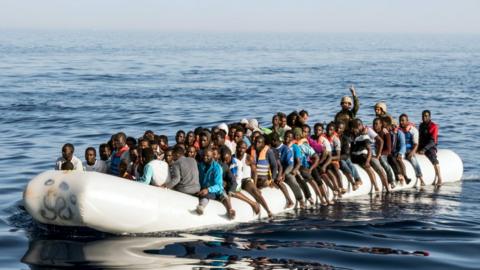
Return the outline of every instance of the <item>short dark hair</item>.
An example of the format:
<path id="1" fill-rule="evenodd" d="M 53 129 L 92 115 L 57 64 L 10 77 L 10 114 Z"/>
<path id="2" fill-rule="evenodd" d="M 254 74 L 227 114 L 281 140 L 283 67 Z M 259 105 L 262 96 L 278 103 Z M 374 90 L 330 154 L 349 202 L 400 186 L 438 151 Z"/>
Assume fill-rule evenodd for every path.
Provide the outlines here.
<path id="1" fill-rule="evenodd" d="M 120 138 L 124 138 L 122 139 L 126 141 L 127 136 L 126 135 L 124 132 L 118 132 L 116 135 L 117 139 Z"/>
<path id="2" fill-rule="evenodd" d="M 99 145 L 99 150 L 103 148 L 107 148 L 111 150 L 110 145 L 106 143 L 103 143 Z"/>
<path id="3" fill-rule="evenodd" d="M 309 115 L 308 111 L 304 110 L 301 110 L 299 113 L 300 116 L 304 117 L 306 114 L 308 116 Z"/>
<path id="4" fill-rule="evenodd" d="M 361 123 L 363 126 L 363 123 L 361 119 L 357 118 L 356 118 L 352 120 L 352 126 L 354 127 L 358 127 Z"/>
<path id="5" fill-rule="evenodd" d="M 177 144 L 177 145 L 174 146 L 172 150 L 173 152 L 174 153 L 179 155 L 182 156 L 185 154 L 185 149 L 181 146 Z"/>
<path id="6" fill-rule="evenodd" d="M 147 164 L 149 162 L 154 159 L 155 159 L 155 157 L 153 149 L 149 147 L 150 148 L 146 148 L 142 150 L 142 156 L 145 160 Z"/>
<path id="7" fill-rule="evenodd" d="M 61 170 L 74 170 L 74 166 L 72 162 L 70 161 L 67 161 L 63 162 L 61 166 Z"/>
<path id="8" fill-rule="evenodd" d="M 180 134 L 184 134 L 185 136 L 185 131 L 183 130 L 179 130 L 176 132 L 176 136 L 178 136 Z"/>
<path id="9" fill-rule="evenodd" d="M 281 112 L 277 112 L 278 117 L 281 118 L 286 118 L 287 116 L 285 113 Z"/>
<path id="10" fill-rule="evenodd" d="M 62 150 L 63 152 L 63 149 L 67 148 L 67 147 L 72 149 L 72 151 L 73 153 L 75 149 L 73 144 L 69 143 L 67 143 L 63 145 Z"/>
<path id="11" fill-rule="evenodd" d="M 403 113 L 399 116 L 399 119 L 403 117 L 406 117 L 408 121 L 408 119 L 409 119 L 407 114 Z"/>
<path id="12" fill-rule="evenodd" d="M 85 150 L 85 154 L 89 151 L 93 151 L 96 157 L 96 149 L 93 147 L 87 147 Z"/>
<path id="13" fill-rule="evenodd" d="M 422 115 L 426 113 L 428 113 L 429 116 L 431 116 L 431 111 L 429 110 L 423 110 L 422 113 Z"/>
<path id="14" fill-rule="evenodd" d="M 158 140 L 160 143 L 160 140 L 164 140 L 166 143 L 167 145 L 168 143 L 168 137 L 165 135 L 160 135 L 159 137 L 158 135 Z"/>
<path id="15" fill-rule="evenodd" d="M 133 144 L 135 147 L 137 142 L 136 139 L 133 137 L 127 137 L 126 140 L 126 142 L 130 142 L 129 141 L 133 143 Z"/>

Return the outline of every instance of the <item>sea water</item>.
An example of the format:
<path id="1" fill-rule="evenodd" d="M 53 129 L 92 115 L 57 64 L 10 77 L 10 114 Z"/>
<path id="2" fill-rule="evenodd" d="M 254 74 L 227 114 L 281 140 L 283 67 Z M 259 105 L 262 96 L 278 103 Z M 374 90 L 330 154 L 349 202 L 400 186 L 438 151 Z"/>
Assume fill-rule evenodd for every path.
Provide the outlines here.
<path id="1" fill-rule="evenodd" d="M 145 269 L 190 269 L 194 268 L 265 269 L 403 269 L 412 268 L 435 269 L 478 269 L 480 265 L 480 211 L 479 207 L 480 177 L 478 154 L 480 136 L 480 35 L 335 34 L 209 33 L 100 32 L 96 31 L 2 31 L 0 39 L 0 269 L 48 269 L 62 267 Z M 387 102 L 389 112 L 396 117 L 407 112 L 412 122 L 419 123 L 423 109 L 431 109 L 433 121 L 440 125 L 439 147 L 454 150 L 464 161 L 464 181 L 445 185 L 437 191 L 430 187 L 399 192 L 386 196 L 363 196 L 328 207 L 291 212 L 269 221 L 261 221 L 226 230 L 216 229 L 184 235 L 179 233 L 132 236 L 115 236 L 99 233 L 61 230 L 47 231 L 31 220 L 22 205 L 22 192 L 29 180 L 42 171 L 52 169 L 64 143 L 74 143 L 76 155 L 83 160 L 85 148 L 106 142 L 114 132 L 125 131 L 129 136 L 140 137 L 147 128 L 172 139 L 177 129 L 190 130 L 198 126 L 211 127 L 222 122 L 234 122 L 244 118 L 256 118 L 263 126 L 268 126 L 274 113 L 305 109 L 310 113 L 309 124 L 330 122 L 339 108 L 340 97 L 349 94 L 348 86 L 354 84 L 361 102 L 359 117 L 369 124 L 374 118 L 373 104 L 382 100 Z"/>

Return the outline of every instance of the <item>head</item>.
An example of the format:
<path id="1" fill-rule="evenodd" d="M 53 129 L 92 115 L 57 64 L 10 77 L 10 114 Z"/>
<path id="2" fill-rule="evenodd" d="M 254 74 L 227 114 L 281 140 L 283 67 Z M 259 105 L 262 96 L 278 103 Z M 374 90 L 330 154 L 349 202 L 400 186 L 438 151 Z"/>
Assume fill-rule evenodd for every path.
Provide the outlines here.
<path id="1" fill-rule="evenodd" d="M 279 118 L 280 126 L 280 127 L 285 128 L 287 124 L 287 118 L 286 114 L 282 112 L 278 112 L 277 114 Z"/>
<path id="2" fill-rule="evenodd" d="M 109 145 L 105 143 L 101 144 L 100 144 L 99 148 L 99 152 L 100 158 L 101 160 L 106 161 L 110 158 L 111 154 L 111 149 Z"/>
<path id="3" fill-rule="evenodd" d="M 272 118 L 272 126 L 275 127 L 280 127 L 280 120 L 278 115 L 276 113 Z"/>
<path id="4" fill-rule="evenodd" d="M 284 142 L 287 146 L 288 145 L 294 140 L 294 135 L 292 130 L 289 130 L 285 132 L 284 138 Z"/>
<path id="5" fill-rule="evenodd" d="M 147 148 L 142 150 L 142 158 L 143 164 L 146 164 L 155 159 L 155 154 L 152 148 Z"/>
<path id="6" fill-rule="evenodd" d="M 131 137 L 127 137 L 126 140 L 126 146 L 127 144 L 129 148 L 134 148 L 136 147 L 136 143 L 137 143 L 135 138 Z"/>
<path id="7" fill-rule="evenodd" d="M 385 102 L 379 102 L 375 104 L 374 108 L 376 116 L 379 117 L 385 115 L 387 112 L 387 106 Z"/>
<path id="8" fill-rule="evenodd" d="M 113 141 L 116 148 L 116 149 L 120 149 L 124 147 L 126 144 L 126 134 L 122 132 L 120 132 L 116 134 Z"/>
<path id="9" fill-rule="evenodd" d="M 299 113 L 300 118 L 303 124 L 304 123 L 305 125 L 305 122 L 306 124 L 309 118 L 309 113 L 305 110 L 301 110 Z"/>
<path id="10" fill-rule="evenodd" d="M 209 147 L 210 145 L 210 137 L 209 133 L 205 132 L 202 132 L 200 135 L 200 147 L 201 149 L 205 149 Z"/>
<path id="11" fill-rule="evenodd" d="M 68 161 L 63 162 L 61 166 L 61 170 L 74 170 L 74 166 L 72 162 L 67 160 Z"/>
<path id="12" fill-rule="evenodd" d="M 230 140 L 234 140 L 233 139 L 235 135 L 236 130 L 237 132 L 238 126 L 234 124 L 233 124 L 231 126 L 230 124 L 228 131 L 228 135 Z"/>
<path id="13" fill-rule="evenodd" d="M 188 146 L 187 148 L 186 157 L 195 158 L 196 158 L 197 152 L 196 148 L 193 146 Z"/>
<path id="14" fill-rule="evenodd" d="M 241 141 L 242 142 L 237 143 L 236 149 L 236 153 L 237 157 L 243 157 L 243 156 L 247 151 L 248 147 L 247 149 L 247 144 L 245 142 Z"/>
<path id="15" fill-rule="evenodd" d="M 401 114 L 399 118 L 400 126 L 400 127 L 405 128 L 409 125 L 409 119 L 407 115 L 405 114 Z"/>
<path id="16" fill-rule="evenodd" d="M 164 160 L 167 164 L 171 165 L 173 163 L 174 159 L 173 154 L 173 150 L 171 149 L 167 149 L 165 152 L 164 156 Z"/>
<path id="17" fill-rule="evenodd" d="M 322 123 L 316 123 L 314 126 L 314 134 L 316 138 L 320 137 L 324 132 L 324 127 Z"/>
<path id="18" fill-rule="evenodd" d="M 96 159 L 96 152 L 95 148 L 91 147 L 87 147 L 85 151 L 85 159 L 87 163 L 87 164 L 92 165 L 95 163 Z"/>
<path id="19" fill-rule="evenodd" d="M 364 128 L 363 123 L 360 119 L 357 118 L 352 121 L 352 131 L 356 136 L 360 135 Z"/>
<path id="20" fill-rule="evenodd" d="M 431 119 L 431 112 L 428 110 L 424 110 L 422 113 L 422 119 L 423 123 L 428 123 L 426 124 L 430 123 Z"/>
<path id="21" fill-rule="evenodd" d="M 189 146 L 193 146 L 195 142 L 196 137 L 195 136 L 194 132 L 193 131 L 189 131 L 186 135 L 186 144 Z"/>
<path id="22" fill-rule="evenodd" d="M 73 144 L 67 143 L 68 144 L 64 144 L 62 148 L 62 156 L 65 160 L 70 161 L 72 160 L 74 152 L 74 148 Z"/>
<path id="23" fill-rule="evenodd" d="M 243 130 L 239 129 L 237 129 L 234 135 L 233 139 L 237 144 L 243 141 L 243 137 L 244 135 Z"/>
<path id="24" fill-rule="evenodd" d="M 220 158 L 220 152 L 218 148 L 216 147 L 214 147 L 212 148 L 213 160 L 218 161 Z"/>
<path id="25" fill-rule="evenodd" d="M 299 116 L 297 111 L 294 111 L 290 113 L 287 117 L 287 125 L 291 127 L 297 126 L 296 125 L 297 119 Z"/>
<path id="26" fill-rule="evenodd" d="M 256 139 L 254 143 L 255 145 L 255 149 L 259 152 L 264 148 L 266 144 L 265 143 L 265 137 L 263 135 L 259 135 Z"/>
<path id="27" fill-rule="evenodd" d="M 176 145 L 172 150 L 173 160 L 175 161 L 179 159 L 180 158 L 185 156 L 185 149 L 179 145 Z"/>
<path id="28" fill-rule="evenodd" d="M 344 122 L 342 121 L 337 123 L 337 129 L 336 127 L 337 134 L 342 135 L 344 134 L 346 126 Z"/>
<path id="29" fill-rule="evenodd" d="M 282 143 L 280 139 L 280 137 L 278 133 L 274 132 L 272 132 L 269 136 L 270 138 L 270 142 L 273 147 L 277 147 L 281 145 Z"/>
<path id="30" fill-rule="evenodd" d="M 123 176 L 127 171 L 128 167 L 128 163 L 126 159 L 122 159 L 120 162 L 119 167 L 119 176 Z"/>
<path id="31" fill-rule="evenodd" d="M 220 130 L 224 131 L 226 135 L 227 136 L 229 132 L 229 129 L 227 124 L 225 123 L 221 123 L 221 124 L 217 126 L 218 130 L 217 133 Z"/>
<path id="32" fill-rule="evenodd" d="M 303 137 L 305 138 L 311 135 L 310 134 L 311 129 L 309 125 L 305 124 L 303 125 L 302 126 Z"/>
<path id="33" fill-rule="evenodd" d="M 177 131 L 175 138 L 177 144 L 184 144 L 185 142 L 185 135 L 186 135 L 184 131 L 182 130 L 178 130 L 180 131 Z"/>
<path id="34" fill-rule="evenodd" d="M 327 131 L 326 129 L 327 136 L 331 137 L 335 135 L 336 131 L 336 126 L 334 122 L 330 122 L 327 126 Z"/>
<path id="35" fill-rule="evenodd" d="M 220 129 L 217 133 L 214 134 L 214 141 L 215 145 L 220 147 L 221 146 L 225 144 L 226 132 L 224 130 Z"/>
<path id="36" fill-rule="evenodd" d="M 134 163 L 137 163 L 135 162 L 139 161 L 139 150 L 136 148 L 130 148 L 129 151 L 130 160 Z"/>
<path id="37" fill-rule="evenodd" d="M 209 147 L 203 151 L 203 155 L 202 159 L 205 164 L 210 165 L 214 160 L 214 156 L 213 149 Z"/>
<path id="38" fill-rule="evenodd" d="M 153 131 L 152 130 L 149 130 L 145 131 L 145 132 L 143 136 L 143 138 L 148 139 L 146 140 L 150 141 L 155 139 L 155 135 Z"/>
<path id="39" fill-rule="evenodd" d="M 252 133 L 251 138 L 252 143 L 256 143 L 254 142 L 256 141 L 258 137 L 262 135 L 260 131 L 259 133 L 258 129 L 257 131 L 255 131 Z"/>
<path id="40" fill-rule="evenodd" d="M 139 140 L 139 147 L 140 149 L 144 149 L 150 147 L 150 143 L 149 140 L 148 140 L 144 138 L 143 138 Z M 153 139 L 152 141 L 154 141 Z"/>
<path id="41" fill-rule="evenodd" d="M 154 152 L 156 154 L 160 152 L 160 147 L 158 142 L 154 140 L 153 140 L 149 142 L 149 148 L 151 148 Z"/>
<path id="42" fill-rule="evenodd" d="M 396 128 L 396 121 L 390 116 L 388 116 L 383 118 L 383 125 L 386 129 L 391 130 L 394 128 Z"/>
<path id="43" fill-rule="evenodd" d="M 302 129 L 302 128 L 297 127 L 293 129 L 293 132 L 295 140 L 299 141 L 300 140 L 304 138 L 304 133 Z"/>
<path id="44" fill-rule="evenodd" d="M 353 103 L 351 97 L 347 96 L 343 96 L 341 100 L 341 103 L 340 104 L 342 108 L 342 110 L 350 110 L 351 107 Z"/>
<path id="45" fill-rule="evenodd" d="M 168 137 L 164 135 L 160 135 L 158 138 L 159 145 L 162 150 L 164 151 L 168 150 Z"/>
<path id="46" fill-rule="evenodd" d="M 383 120 L 379 117 L 378 117 L 373 120 L 373 127 L 374 131 L 378 133 L 382 131 L 383 127 Z"/>
<path id="47" fill-rule="evenodd" d="M 232 154 L 230 149 L 229 148 L 225 148 L 225 149 L 221 151 L 220 156 L 220 160 L 225 163 L 228 164 L 230 164 L 232 159 Z"/>

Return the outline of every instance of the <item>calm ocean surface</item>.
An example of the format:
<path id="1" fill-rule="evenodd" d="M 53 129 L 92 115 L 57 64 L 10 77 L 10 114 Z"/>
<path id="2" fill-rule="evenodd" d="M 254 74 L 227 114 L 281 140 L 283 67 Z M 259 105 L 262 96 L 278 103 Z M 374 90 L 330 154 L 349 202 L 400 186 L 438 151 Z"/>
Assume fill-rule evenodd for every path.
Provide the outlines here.
<path id="1" fill-rule="evenodd" d="M 190 269 L 199 267 L 241 269 L 257 268 L 266 269 L 412 269 L 480 269 L 480 163 L 478 159 L 480 146 L 480 36 L 457 35 L 317 34 L 173 34 L 114 32 L 64 32 L 0 31 L 0 269 L 50 269 L 60 267 L 147 269 Z M 256 117 L 261 123 L 268 124 L 273 112 L 306 109 L 311 113 L 310 123 L 329 121 L 338 109 L 340 97 L 347 94 L 349 84 L 355 84 L 361 101 L 360 117 L 369 123 L 373 118 L 372 104 L 385 99 L 394 117 L 405 111 L 418 124 L 422 109 L 430 109 L 434 120 L 440 125 L 440 147 L 455 150 L 464 161 L 464 181 L 446 185 L 437 192 L 430 188 L 400 192 L 382 197 L 362 197 L 327 208 L 285 214 L 272 221 L 242 225 L 232 230 L 212 230 L 185 237 L 178 234 L 122 237 L 74 232 L 46 232 L 40 229 L 23 209 L 21 199 L 24 186 L 36 174 L 52 168 L 64 142 L 70 142 L 76 145 L 76 155 L 83 160 L 84 148 L 106 142 L 112 133 L 122 131 L 137 138 L 148 128 L 172 138 L 177 129 L 189 130 L 197 126 L 206 126 Z"/>

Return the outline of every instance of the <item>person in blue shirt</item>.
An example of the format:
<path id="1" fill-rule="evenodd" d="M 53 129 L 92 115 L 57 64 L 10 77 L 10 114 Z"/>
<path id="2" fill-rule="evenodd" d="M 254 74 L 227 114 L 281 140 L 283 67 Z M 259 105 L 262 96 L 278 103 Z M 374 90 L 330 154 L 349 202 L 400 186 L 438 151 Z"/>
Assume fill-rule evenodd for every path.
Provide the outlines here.
<path id="1" fill-rule="evenodd" d="M 203 151 L 203 156 L 201 161 L 198 165 L 200 182 L 201 190 L 196 194 L 199 198 L 199 204 L 196 209 L 196 212 L 201 216 L 210 199 L 215 199 L 221 201 L 225 206 L 227 211 L 227 215 L 229 219 L 235 219 L 235 211 L 236 210 L 232 209 L 229 197 L 225 193 L 223 186 L 223 173 L 222 168 L 218 162 L 213 159 L 213 150 L 209 147 Z"/>

